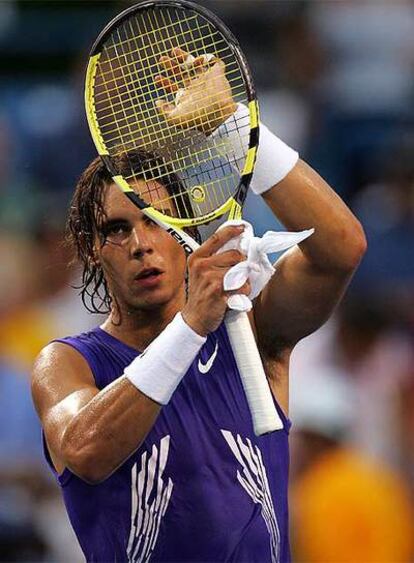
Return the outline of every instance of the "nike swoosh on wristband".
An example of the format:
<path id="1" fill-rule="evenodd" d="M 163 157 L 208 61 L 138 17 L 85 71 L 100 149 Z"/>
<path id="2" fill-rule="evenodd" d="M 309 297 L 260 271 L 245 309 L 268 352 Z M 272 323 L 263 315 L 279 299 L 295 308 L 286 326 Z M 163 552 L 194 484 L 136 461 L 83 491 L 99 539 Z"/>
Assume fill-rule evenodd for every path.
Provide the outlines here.
<path id="1" fill-rule="evenodd" d="M 212 354 L 205 364 L 202 363 L 200 359 L 199 358 L 198 364 L 198 368 L 200 372 L 200 373 L 205 374 L 210 370 L 214 362 L 218 352 L 218 340 L 216 340 L 215 348 Z"/>

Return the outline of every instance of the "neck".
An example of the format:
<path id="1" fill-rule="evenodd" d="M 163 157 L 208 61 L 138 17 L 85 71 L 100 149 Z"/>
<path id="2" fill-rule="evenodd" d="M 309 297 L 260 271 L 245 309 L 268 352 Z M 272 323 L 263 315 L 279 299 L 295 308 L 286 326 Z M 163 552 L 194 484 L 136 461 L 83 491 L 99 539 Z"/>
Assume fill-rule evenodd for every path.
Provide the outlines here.
<path id="1" fill-rule="evenodd" d="M 101 326 L 104 330 L 133 348 L 142 351 L 157 337 L 172 320 L 176 314 L 185 306 L 185 295 L 180 299 L 172 300 L 165 304 L 148 309 L 133 309 L 119 306 L 119 311 L 113 309 L 109 316 Z"/>

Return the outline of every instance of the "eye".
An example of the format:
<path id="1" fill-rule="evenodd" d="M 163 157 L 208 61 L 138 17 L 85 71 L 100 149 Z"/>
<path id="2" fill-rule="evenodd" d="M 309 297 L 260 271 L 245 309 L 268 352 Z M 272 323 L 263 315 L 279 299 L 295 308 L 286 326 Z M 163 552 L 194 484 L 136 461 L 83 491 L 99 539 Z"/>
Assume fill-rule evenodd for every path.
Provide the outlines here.
<path id="1" fill-rule="evenodd" d="M 126 226 L 122 224 L 115 224 L 105 227 L 107 228 L 103 231 L 108 237 L 108 235 L 119 234 L 126 232 L 128 230 Z"/>
<path id="2" fill-rule="evenodd" d="M 121 221 L 112 221 L 104 225 L 102 229 L 102 233 L 104 242 L 108 242 L 116 244 L 120 244 L 126 240 L 129 236 L 131 231 L 131 227 L 128 223 Z"/>

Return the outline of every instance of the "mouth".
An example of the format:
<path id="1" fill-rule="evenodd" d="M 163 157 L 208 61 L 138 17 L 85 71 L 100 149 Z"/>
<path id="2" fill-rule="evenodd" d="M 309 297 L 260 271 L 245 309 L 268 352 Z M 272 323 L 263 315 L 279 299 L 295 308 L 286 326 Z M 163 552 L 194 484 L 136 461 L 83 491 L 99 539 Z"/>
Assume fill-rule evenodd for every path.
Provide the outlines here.
<path id="1" fill-rule="evenodd" d="M 151 287 L 159 283 L 160 279 L 163 274 L 163 271 L 157 268 L 145 268 L 134 277 L 134 282 L 138 284 L 143 287 Z"/>

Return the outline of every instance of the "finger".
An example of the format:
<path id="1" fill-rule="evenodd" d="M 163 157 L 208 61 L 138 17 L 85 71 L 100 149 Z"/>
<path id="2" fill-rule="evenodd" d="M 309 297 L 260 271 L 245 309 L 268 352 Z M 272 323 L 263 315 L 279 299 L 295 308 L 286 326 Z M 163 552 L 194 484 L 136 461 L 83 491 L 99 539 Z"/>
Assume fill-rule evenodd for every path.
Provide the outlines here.
<path id="1" fill-rule="evenodd" d="M 237 295 L 244 295 L 249 296 L 251 292 L 251 285 L 249 281 L 246 281 L 241 287 L 236 290 L 225 291 L 226 296 Z"/>
<path id="2" fill-rule="evenodd" d="M 176 77 L 181 77 L 182 75 L 182 71 L 180 65 L 180 64 L 177 60 L 164 55 L 162 56 L 161 56 L 159 60 L 159 64 L 164 68 L 164 70 Z"/>
<path id="3" fill-rule="evenodd" d="M 241 262 L 246 261 L 246 256 L 238 250 L 228 250 L 221 253 L 215 254 L 209 259 L 209 263 L 213 266 L 220 268 L 225 268 L 227 269 L 232 267 Z"/>
<path id="4" fill-rule="evenodd" d="M 195 58 L 189 55 L 185 61 L 181 66 L 185 70 L 189 73 L 194 74 L 201 74 L 207 71 L 218 59 L 212 54 L 204 54 Z"/>
<path id="5" fill-rule="evenodd" d="M 176 109 L 174 105 L 164 100 L 156 100 L 155 104 L 159 112 L 167 118 Z"/>
<path id="6" fill-rule="evenodd" d="M 206 65 L 205 58 L 202 54 L 202 56 L 198 56 L 194 61 L 192 67 L 193 65 L 193 69 L 197 74 L 202 73 L 205 69 Z"/>
<path id="7" fill-rule="evenodd" d="M 211 72 L 218 73 L 224 72 L 226 67 L 225 68 L 225 64 L 222 59 L 216 58 L 210 62 L 209 65 L 209 69 Z"/>
<path id="8" fill-rule="evenodd" d="M 185 61 L 189 55 L 189 53 L 179 47 L 178 47 L 171 49 L 171 56 L 176 59 L 179 63 L 181 63 L 185 62 Z"/>
<path id="9" fill-rule="evenodd" d="M 217 252 L 225 243 L 234 238 L 240 235 L 244 230 L 244 225 L 238 226 L 231 226 L 225 227 L 216 232 L 205 241 L 196 252 L 198 255 L 206 257 L 211 256 Z"/>
<path id="10" fill-rule="evenodd" d="M 206 53 L 199 56 L 194 60 L 193 64 L 196 68 L 196 66 L 200 66 L 207 67 L 212 65 L 219 61 L 219 60 L 214 54 L 210 53 Z"/>
<path id="11" fill-rule="evenodd" d="M 166 91 L 170 93 L 175 93 L 179 88 L 179 86 L 174 82 L 167 77 L 166 77 L 162 75 L 157 75 L 155 78 L 155 82 L 156 86 L 162 88 Z"/>

